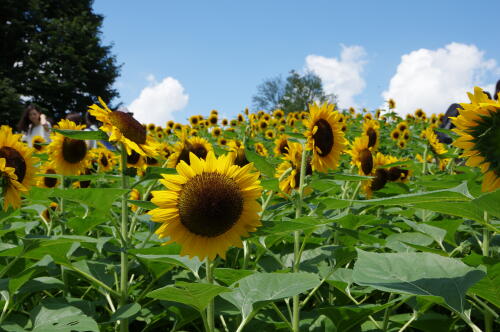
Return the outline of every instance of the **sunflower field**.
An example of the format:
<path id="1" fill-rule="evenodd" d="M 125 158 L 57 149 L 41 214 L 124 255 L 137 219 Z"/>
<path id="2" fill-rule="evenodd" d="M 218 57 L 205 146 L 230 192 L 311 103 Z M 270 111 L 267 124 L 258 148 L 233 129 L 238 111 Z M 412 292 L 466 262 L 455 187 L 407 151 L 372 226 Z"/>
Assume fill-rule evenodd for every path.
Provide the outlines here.
<path id="1" fill-rule="evenodd" d="M 131 114 L 109 109 L 103 100 L 87 109 L 101 124 L 96 132 L 64 119 L 54 126 L 49 143 L 37 136 L 30 149 L 10 127 L 0 126 L 0 309 L 0 330 L 45 332 L 62 331 L 427 331 L 498 331 L 500 324 L 500 104 L 476 88 L 455 118 L 453 131 L 438 128 L 444 115 L 427 115 L 422 109 L 401 119 L 393 100 L 382 110 L 338 110 L 332 104 L 310 105 L 309 109 L 286 114 L 282 110 L 243 112 L 234 119 L 221 119 L 217 111 L 188 118 L 188 125 L 170 121 L 163 126 L 139 123 Z M 440 142 L 437 133 L 448 135 L 454 141 L 449 146 Z M 95 149 L 88 148 L 91 141 L 98 142 Z"/>

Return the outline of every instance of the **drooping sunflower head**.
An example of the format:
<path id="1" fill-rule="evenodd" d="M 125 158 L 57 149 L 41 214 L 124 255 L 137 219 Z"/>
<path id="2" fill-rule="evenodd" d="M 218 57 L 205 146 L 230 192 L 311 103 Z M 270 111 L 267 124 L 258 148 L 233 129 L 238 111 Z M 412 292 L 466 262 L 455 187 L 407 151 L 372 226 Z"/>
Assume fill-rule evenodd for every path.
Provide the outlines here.
<path id="1" fill-rule="evenodd" d="M 352 159 L 351 163 L 356 166 L 357 166 L 361 175 L 370 175 L 374 169 L 374 161 L 371 149 L 369 146 L 369 140 L 368 136 L 362 136 L 356 138 L 352 144 L 352 148 L 349 153 L 351 155 Z"/>
<path id="2" fill-rule="evenodd" d="M 362 127 L 363 133 L 364 135 L 368 136 L 369 140 L 368 146 L 374 150 L 378 149 L 379 141 L 379 130 L 380 126 L 378 121 L 376 120 L 368 120 L 363 123 L 363 129 Z"/>
<path id="3" fill-rule="evenodd" d="M 110 133 L 109 141 L 114 142 L 121 142 L 125 147 L 127 152 L 130 156 L 132 150 L 144 156 L 157 155 L 158 145 L 151 136 L 147 136 L 147 131 L 130 113 L 119 111 L 111 111 L 101 98 L 99 98 L 102 107 L 95 104 L 89 107 L 89 113 L 94 116 L 97 120 L 102 122 L 103 124 L 100 129 L 109 133 Z"/>
<path id="4" fill-rule="evenodd" d="M 492 191 L 500 187 L 500 102 L 489 99 L 485 93 L 479 88 L 475 86 L 473 94 L 469 93 L 470 103 L 465 103 L 461 104 L 458 117 L 452 119 L 453 123 L 456 127 L 454 130 L 459 136 L 452 144 L 464 150 L 462 156 L 467 159 L 466 164 L 469 166 L 479 167 L 484 175 L 482 186 L 482 191 Z"/>
<path id="5" fill-rule="evenodd" d="M 312 169 L 321 172 L 326 172 L 330 169 L 336 169 L 338 165 L 341 154 L 345 146 L 345 141 L 344 134 L 338 121 L 339 117 L 338 112 L 334 111 L 334 105 L 325 103 L 321 107 L 316 104 L 310 105 L 310 114 L 309 119 L 304 120 L 304 124 L 307 129 L 304 134 L 307 139 L 307 149 L 313 151 L 312 160 Z"/>
<path id="6" fill-rule="evenodd" d="M 190 165 L 184 162 L 179 163 L 177 167 L 178 175 L 163 175 L 164 179 L 159 181 L 169 190 L 163 191 L 153 191 L 153 197 L 151 201 L 159 207 L 149 212 L 153 221 L 163 224 L 157 229 L 156 234 L 161 238 L 170 237 L 167 243 L 176 242 L 182 246 L 181 255 L 197 256 L 202 260 L 208 257 L 211 261 L 218 255 L 224 259 L 229 246 L 241 247 L 241 238 L 256 230 L 261 225 L 258 214 L 260 207 L 256 200 L 261 196 L 262 189 L 258 179 L 259 173 L 251 173 L 252 164 L 242 167 L 232 164 L 231 159 L 227 154 L 217 158 L 211 151 L 205 161 L 190 153 Z"/>
<path id="7" fill-rule="evenodd" d="M 434 129 L 431 125 L 431 127 L 428 127 L 425 131 L 425 138 L 427 139 L 430 149 L 435 156 L 443 155 L 444 154 L 448 152 L 448 150 L 446 149 L 444 144 L 440 143 L 435 132 L 434 133 Z"/>
<path id="8" fill-rule="evenodd" d="M 72 139 L 54 131 L 51 135 L 51 142 L 48 148 L 50 158 L 56 168 L 58 174 L 69 175 L 76 175 L 88 168 L 91 160 L 89 150 L 85 141 L 84 140 Z M 86 125 L 77 125 L 73 122 L 69 120 L 64 119 L 58 122 L 59 129 L 68 130 L 83 130 Z"/>
<path id="9" fill-rule="evenodd" d="M 245 147 L 241 141 L 237 140 L 232 140 L 228 142 L 228 145 L 230 149 L 230 150 L 228 154 L 230 157 L 232 161 L 232 163 L 241 167 L 245 166 L 245 165 L 249 164 L 249 162 L 246 157 L 245 148 Z"/>
<path id="10" fill-rule="evenodd" d="M 391 109 L 391 110 L 396 108 L 396 103 L 391 97 L 388 101 L 388 108 Z"/>

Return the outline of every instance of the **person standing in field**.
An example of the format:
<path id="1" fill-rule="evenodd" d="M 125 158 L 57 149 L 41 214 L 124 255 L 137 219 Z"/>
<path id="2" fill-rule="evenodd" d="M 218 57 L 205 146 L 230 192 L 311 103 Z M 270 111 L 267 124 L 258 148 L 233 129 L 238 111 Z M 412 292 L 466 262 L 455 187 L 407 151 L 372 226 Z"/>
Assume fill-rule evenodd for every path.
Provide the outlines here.
<path id="1" fill-rule="evenodd" d="M 33 145 L 33 139 L 37 136 L 43 138 L 46 142 L 50 142 L 50 130 L 51 126 L 46 117 L 45 114 L 41 113 L 37 107 L 33 104 L 29 104 L 25 110 L 20 120 L 17 125 L 17 129 L 24 134 L 23 139 L 31 148 Z"/>

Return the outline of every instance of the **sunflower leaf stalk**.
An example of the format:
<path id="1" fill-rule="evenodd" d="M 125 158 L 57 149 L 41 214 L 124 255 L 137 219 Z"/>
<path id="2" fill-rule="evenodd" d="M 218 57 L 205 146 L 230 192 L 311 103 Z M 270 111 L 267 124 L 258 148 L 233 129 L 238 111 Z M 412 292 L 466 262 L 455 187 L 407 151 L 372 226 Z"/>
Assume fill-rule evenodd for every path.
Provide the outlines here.
<path id="1" fill-rule="evenodd" d="M 126 193 L 122 195 L 121 210 L 121 222 L 119 231 L 121 235 L 121 242 L 122 249 L 120 254 L 121 258 L 120 288 L 120 296 L 119 307 L 126 305 L 128 297 L 128 259 L 126 251 L 128 244 L 128 211 L 127 202 L 128 194 Z M 122 189 L 128 189 L 128 178 L 126 174 L 127 164 L 127 152 L 124 144 L 122 142 L 121 147 L 121 161 L 122 183 Z M 128 319 L 123 319 L 119 321 L 121 332 L 128 332 Z"/>
<path id="2" fill-rule="evenodd" d="M 295 219 L 300 218 L 302 211 L 303 195 L 304 191 L 306 170 L 307 156 L 308 152 L 304 146 L 302 150 L 302 154 L 301 161 L 299 182 L 298 197 L 296 204 Z M 293 272 L 298 272 L 300 265 L 300 249 L 301 245 L 300 240 L 300 231 L 294 231 L 294 255 Z M 299 295 L 295 295 L 293 298 L 293 308 L 292 327 L 294 332 L 299 332 L 300 312 L 300 304 Z"/>
<path id="3" fill-rule="evenodd" d="M 207 307 L 207 311 L 206 316 L 208 331 L 206 332 L 211 332 L 215 331 L 214 320 L 214 301 L 212 297 Z M 213 284 L 213 261 L 208 258 L 206 260 L 206 279 L 208 284 Z"/>

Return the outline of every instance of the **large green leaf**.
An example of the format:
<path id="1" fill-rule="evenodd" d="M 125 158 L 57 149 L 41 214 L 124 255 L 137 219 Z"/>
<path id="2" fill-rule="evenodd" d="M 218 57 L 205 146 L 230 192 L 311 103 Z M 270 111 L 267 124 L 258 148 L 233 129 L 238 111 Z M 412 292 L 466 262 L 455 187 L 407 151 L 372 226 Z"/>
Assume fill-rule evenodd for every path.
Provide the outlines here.
<path id="1" fill-rule="evenodd" d="M 205 310 L 211 300 L 216 296 L 222 293 L 231 291 L 229 288 L 212 284 L 193 283 L 183 282 L 179 282 L 175 285 L 172 285 L 161 288 L 148 293 L 146 296 L 152 298 L 161 300 L 179 302 L 193 307 L 199 311 Z"/>
<path id="2" fill-rule="evenodd" d="M 482 279 L 471 287 L 469 290 L 470 293 L 476 294 L 490 302 L 499 308 L 500 308 L 500 263 L 497 263 L 493 265 L 487 265 L 487 273 L 486 277 Z"/>
<path id="3" fill-rule="evenodd" d="M 500 189 L 496 189 L 498 190 L 488 193 L 484 194 L 477 198 L 472 201 L 473 204 L 482 210 L 486 211 L 491 215 L 496 217 L 500 217 Z"/>
<path id="4" fill-rule="evenodd" d="M 259 155 L 255 152 L 251 150 L 247 149 L 245 149 L 245 154 L 248 161 L 253 162 L 255 167 L 263 174 L 270 178 L 274 178 L 275 169 L 265 158 Z"/>
<path id="5" fill-rule="evenodd" d="M 44 301 L 32 311 L 32 319 L 34 327 L 33 332 L 62 332 L 85 331 L 99 331 L 98 326 L 94 319 L 85 315 L 82 310 L 65 302 L 64 300 L 54 299 Z"/>
<path id="6" fill-rule="evenodd" d="M 240 309 L 244 320 L 255 308 L 256 304 L 262 302 L 273 301 L 290 297 L 297 295 L 315 287 L 320 284 L 320 279 L 316 274 L 301 272 L 296 273 L 256 273 L 244 278 L 240 280 L 233 286 L 233 292 L 221 294 L 222 297 Z"/>
<path id="7" fill-rule="evenodd" d="M 376 313 L 392 305 L 394 303 L 387 303 L 383 305 L 365 304 L 361 305 L 343 306 L 336 306 L 319 308 L 318 312 L 330 318 L 334 324 L 337 332 L 359 331 L 359 327 L 364 321 L 368 320 L 368 316 Z"/>
<path id="8" fill-rule="evenodd" d="M 101 140 L 108 141 L 108 136 L 105 132 L 98 130 L 99 131 L 94 131 L 72 130 L 65 130 L 53 128 L 52 127 L 52 131 L 59 133 L 67 137 L 75 139 L 84 140 Z"/>
<path id="9" fill-rule="evenodd" d="M 129 318 L 135 315 L 141 310 L 141 306 L 137 303 L 129 303 L 117 309 L 110 318 L 108 322 L 106 323 L 109 323 L 124 319 Z"/>
<path id="10" fill-rule="evenodd" d="M 358 249 L 358 260 L 354 266 L 353 279 L 357 284 L 371 287 L 385 291 L 419 295 L 438 296 L 443 298 L 449 307 L 461 313 L 465 311 L 465 294 L 469 288 L 485 276 L 485 272 L 468 266 L 457 260 L 430 253 L 378 253 L 366 252 Z"/>

